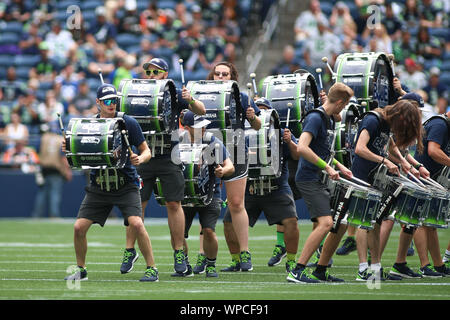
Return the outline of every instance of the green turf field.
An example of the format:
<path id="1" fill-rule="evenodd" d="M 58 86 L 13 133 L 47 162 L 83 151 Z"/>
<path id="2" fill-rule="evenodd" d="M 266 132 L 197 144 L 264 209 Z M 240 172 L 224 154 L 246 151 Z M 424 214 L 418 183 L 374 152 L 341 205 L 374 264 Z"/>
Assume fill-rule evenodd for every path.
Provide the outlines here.
<path id="1" fill-rule="evenodd" d="M 403 280 L 399 282 L 382 282 L 379 288 L 368 288 L 366 284 L 355 281 L 358 263 L 356 251 L 347 256 L 335 256 L 330 273 L 347 281 L 342 284 L 323 284 L 308 285 L 287 283 L 284 262 L 276 267 L 267 267 L 267 261 L 271 254 L 275 241 L 275 228 L 267 226 L 262 219 L 250 232 L 250 246 L 254 270 L 248 273 L 219 273 L 219 278 L 206 278 L 204 274 L 182 279 L 169 276 L 173 271 L 173 252 L 170 246 L 169 231 L 165 220 L 146 219 L 145 223 L 151 238 L 160 278 L 159 283 L 139 283 L 139 279 L 143 274 L 145 266 L 144 259 L 140 257 L 131 273 L 123 275 L 119 272 L 125 240 L 125 231 L 120 219 L 109 219 L 104 229 L 95 224 L 88 233 L 89 247 L 87 257 L 88 281 L 81 282 L 79 287 L 67 283 L 62 279 L 67 275 L 66 270 L 76 262 L 73 246 L 73 220 L 23 220 L 1 219 L 0 227 L 0 300 L 33 300 L 37 299 L 52 300 L 72 300 L 76 299 L 103 300 L 117 299 L 188 300 L 267 300 L 301 300 L 305 299 L 336 300 L 362 299 L 429 300 L 450 300 L 450 277 L 435 279 Z M 388 268 L 394 263 L 400 227 L 396 224 L 383 257 L 383 267 Z M 218 270 L 228 264 L 230 260 L 223 234 L 223 227 L 220 220 L 217 227 L 219 242 Z M 189 240 L 191 265 L 195 263 L 198 246 L 198 222 L 194 222 Z M 311 229 L 311 223 L 300 222 L 300 250 Z M 443 253 L 450 238 L 450 230 L 438 230 Z M 408 258 L 409 265 L 416 271 L 419 266 L 417 254 Z"/>

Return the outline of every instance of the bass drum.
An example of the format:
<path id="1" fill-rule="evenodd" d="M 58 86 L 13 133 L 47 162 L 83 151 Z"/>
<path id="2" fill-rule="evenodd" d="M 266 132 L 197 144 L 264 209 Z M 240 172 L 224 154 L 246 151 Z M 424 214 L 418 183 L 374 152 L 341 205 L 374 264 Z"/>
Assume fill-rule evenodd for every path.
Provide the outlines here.
<path id="1" fill-rule="evenodd" d="M 382 52 L 372 52 L 368 53 L 345 53 L 338 56 L 334 68 L 335 75 L 332 78 L 337 82 L 341 82 L 349 86 L 354 90 L 354 94 L 360 104 L 362 101 L 366 101 L 368 111 L 380 107 L 382 108 L 390 104 L 395 103 L 395 94 L 393 86 L 393 80 L 394 76 L 390 61 L 386 54 Z"/>
<path id="2" fill-rule="evenodd" d="M 173 81 L 169 79 L 160 80 L 148 79 L 122 79 L 119 85 L 118 91 L 121 98 L 118 106 L 118 110 L 136 119 L 140 126 L 144 135 L 159 133 L 169 133 L 177 129 L 179 112 L 177 103 L 177 93 L 175 85 Z"/>
<path id="3" fill-rule="evenodd" d="M 246 126 L 245 134 L 248 142 L 249 167 L 248 172 L 249 180 L 256 179 L 265 176 L 272 178 L 272 179 L 280 177 L 282 172 L 282 137 L 280 127 L 280 123 L 277 111 L 273 109 L 266 110 L 262 109 L 259 117 L 261 121 L 261 128 L 258 130 L 251 129 L 250 125 Z"/>
<path id="4" fill-rule="evenodd" d="M 206 113 L 203 117 L 211 122 L 207 127 L 207 129 L 235 129 L 244 128 L 244 123 L 245 117 L 243 110 L 238 83 L 234 81 L 206 80 L 201 80 L 199 81 L 189 81 L 186 87 L 190 92 L 191 96 L 195 99 L 203 102 L 206 109 Z"/>
<path id="5" fill-rule="evenodd" d="M 262 91 L 262 96 L 269 100 L 273 108 L 278 112 L 282 129 L 288 127 L 296 138 L 300 136 L 302 129 L 301 120 L 308 111 L 319 106 L 319 95 L 316 82 L 314 76 L 306 71 L 302 70 L 293 74 L 286 74 L 271 76 L 264 79 Z M 287 124 L 288 119 L 289 123 Z"/>
<path id="6" fill-rule="evenodd" d="M 211 203 L 214 195 L 216 178 L 214 172 L 214 165 L 210 165 L 204 160 L 207 159 L 205 153 L 208 149 L 206 144 L 201 145 L 181 144 L 178 145 L 180 153 L 180 159 L 182 163 L 184 179 L 185 180 L 184 197 L 183 201 L 181 202 L 182 206 L 206 206 Z M 160 205 L 166 205 L 166 203 L 161 184 L 159 178 L 157 178 L 154 188 L 155 198 Z"/>
<path id="7" fill-rule="evenodd" d="M 112 168 L 117 169 L 125 167 L 128 157 L 128 150 L 122 134 L 122 130 L 126 130 L 125 121 L 121 118 L 72 118 L 69 122 L 66 132 L 66 154 L 70 167 L 77 169 L 85 169 Z"/>

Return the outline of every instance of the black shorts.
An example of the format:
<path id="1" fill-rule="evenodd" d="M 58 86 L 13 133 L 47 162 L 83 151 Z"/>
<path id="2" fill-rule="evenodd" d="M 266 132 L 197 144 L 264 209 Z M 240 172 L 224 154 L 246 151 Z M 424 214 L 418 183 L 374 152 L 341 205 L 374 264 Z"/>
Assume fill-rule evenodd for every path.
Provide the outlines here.
<path id="1" fill-rule="evenodd" d="M 208 206 L 202 207 L 183 207 L 184 212 L 185 216 L 185 238 L 188 238 L 189 231 L 191 227 L 194 218 L 197 213 L 199 214 L 199 221 L 202 228 L 209 228 L 215 231 L 216 224 L 221 212 L 222 199 L 218 198 L 213 198 L 211 202 Z"/>
<path id="2" fill-rule="evenodd" d="M 296 184 L 306 205 L 312 221 L 314 222 L 317 221 L 317 218 L 323 216 L 332 216 L 330 204 L 330 194 L 325 185 L 319 181 L 296 181 Z"/>
<path id="3" fill-rule="evenodd" d="M 169 201 L 182 201 L 184 197 L 184 186 L 185 184 L 183 172 L 181 166 L 173 163 L 170 158 L 163 157 L 165 158 L 153 158 L 148 162 L 137 167 L 137 170 L 143 181 L 143 186 L 140 193 L 142 202 L 147 201 L 151 198 L 156 183 L 156 179 L 159 178 L 162 190 L 162 196 L 164 196 L 166 202 Z"/>
<path id="4" fill-rule="evenodd" d="M 124 219 L 124 224 L 128 226 L 128 217 L 133 216 L 142 216 L 142 209 L 138 185 L 129 182 L 123 187 L 119 191 L 113 192 L 102 191 L 99 187 L 89 186 L 85 188 L 86 194 L 82 202 L 76 218 L 84 218 L 93 221 L 93 223 L 97 223 L 103 227 L 113 207 L 117 206 L 120 210 Z"/>

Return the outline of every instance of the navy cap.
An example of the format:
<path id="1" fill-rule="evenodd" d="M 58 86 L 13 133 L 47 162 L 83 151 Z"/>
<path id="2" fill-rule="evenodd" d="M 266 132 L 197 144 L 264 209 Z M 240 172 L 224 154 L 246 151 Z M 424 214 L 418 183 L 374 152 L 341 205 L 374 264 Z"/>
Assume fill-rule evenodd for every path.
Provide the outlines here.
<path id="1" fill-rule="evenodd" d="M 255 103 L 258 107 L 261 106 L 266 107 L 270 109 L 272 109 L 272 107 L 270 101 L 268 99 L 261 97 L 263 98 L 258 98 L 255 102 Z"/>
<path id="2" fill-rule="evenodd" d="M 195 114 L 191 111 L 190 110 L 186 112 L 185 111 L 183 118 L 183 125 L 188 126 L 194 128 L 201 128 L 206 126 L 212 122 L 210 121 L 205 119 L 201 116 Z"/>
<path id="3" fill-rule="evenodd" d="M 152 65 L 166 72 L 170 71 L 169 70 L 169 67 L 167 63 L 164 59 L 158 58 L 153 58 L 148 62 L 143 64 L 143 69 L 146 70 L 148 69 L 150 65 Z"/>
<path id="4" fill-rule="evenodd" d="M 99 100 L 103 100 L 107 99 L 116 98 L 118 97 L 116 89 L 112 84 L 102 84 L 97 90 L 97 97 Z"/>
<path id="5" fill-rule="evenodd" d="M 401 97 L 400 96 L 400 100 L 412 100 L 418 103 L 420 108 L 423 108 L 424 106 L 424 101 L 422 97 L 419 94 L 412 92 L 406 94 Z"/>

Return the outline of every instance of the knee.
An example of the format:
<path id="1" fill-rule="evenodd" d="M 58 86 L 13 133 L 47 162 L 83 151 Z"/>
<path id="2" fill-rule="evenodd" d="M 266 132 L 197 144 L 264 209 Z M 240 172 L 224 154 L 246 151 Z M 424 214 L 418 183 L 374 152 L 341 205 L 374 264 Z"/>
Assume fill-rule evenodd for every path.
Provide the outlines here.
<path id="1" fill-rule="evenodd" d="M 142 232 L 140 231 L 144 230 L 144 225 L 142 220 L 141 217 L 135 216 L 131 217 L 128 217 L 128 223 L 130 228 L 137 232 Z"/>
<path id="2" fill-rule="evenodd" d="M 87 232 L 87 228 L 83 225 L 80 223 L 75 223 L 74 228 L 74 236 L 77 237 L 85 237 Z"/>
<path id="3" fill-rule="evenodd" d="M 244 202 L 242 198 L 237 196 L 228 199 L 228 206 L 230 210 L 230 214 L 232 212 L 240 211 L 244 209 Z"/>
<path id="4" fill-rule="evenodd" d="M 287 218 L 282 221 L 282 223 L 285 228 L 285 230 L 291 230 L 289 231 L 298 230 L 298 226 L 297 219 L 295 218 Z"/>
<path id="5" fill-rule="evenodd" d="M 330 231 L 333 225 L 333 221 L 331 216 L 327 216 L 322 219 L 320 219 L 317 227 L 322 229 L 322 230 L 326 232 Z"/>
<path id="6" fill-rule="evenodd" d="M 202 231 L 204 238 L 205 239 L 209 239 L 207 240 L 214 239 L 215 235 L 214 229 L 213 231 L 211 228 L 203 228 Z"/>
<path id="7" fill-rule="evenodd" d="M 169 201 L 171 202 L 166 202 L 166 206 L 168 214 L 174 214 L 178 213 L 181 207 L 181 203 L 179 202 L 173 201 Z"/>

